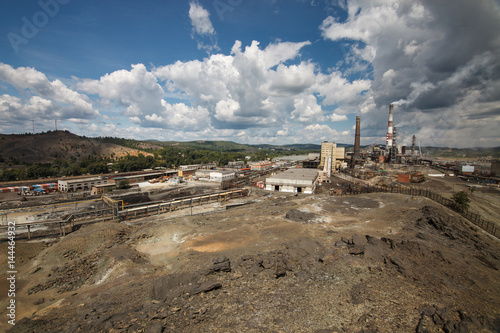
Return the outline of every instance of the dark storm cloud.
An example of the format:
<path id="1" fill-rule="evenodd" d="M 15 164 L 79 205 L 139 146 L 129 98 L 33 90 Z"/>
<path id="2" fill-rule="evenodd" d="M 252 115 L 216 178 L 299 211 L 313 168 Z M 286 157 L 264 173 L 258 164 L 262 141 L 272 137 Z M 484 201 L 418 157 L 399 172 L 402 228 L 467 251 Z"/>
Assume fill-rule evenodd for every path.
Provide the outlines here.
<path id="1" fill-rule="evenodd" d="M 492 0 L 471 1 L 467 0 L 447 1 L 424 0 L 418 1 L 388 1 L 380 3 L 366 0 L 348 3 L 350 16 L 343 23 L 332 17 L 325 20 L 321 27 L 325 38 L 335 40 L 350 39 L 359 41 L 365 45 L 365 50 L 374 50 L 373 64 L 373 79 L 370 92 L 371 104 L 365 102 L 365 128 L 383 128 L 387 114 L 387 108 L 390 103 L 398 102 L 395 124 L 417 132 L 436 141 L 456 136 L 459 145 L 470 144 L 474 140 L 461 138 L 453 129 L 460 129 L 462 138 L 466 132 L 477 137 L 479 144 L 485 144 L 479 136 L 496 137 L 491 144 L 500 144 L 498 129 L 499 120 L 495 105 L 500 104 L 500 13 L 500 5 Z M 477 132 L 479 126 L 485 131 Z M 496 136 L 487 131 L 497 132 Z"/>

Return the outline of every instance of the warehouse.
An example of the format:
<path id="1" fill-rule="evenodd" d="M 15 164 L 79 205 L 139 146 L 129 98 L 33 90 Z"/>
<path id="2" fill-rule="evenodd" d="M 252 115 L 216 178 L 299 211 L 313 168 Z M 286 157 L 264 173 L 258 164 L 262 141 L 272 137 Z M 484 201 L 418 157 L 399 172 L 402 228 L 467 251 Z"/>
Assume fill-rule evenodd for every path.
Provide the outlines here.
<path id="1" fill-rule="evenodd" d="M 164 170 L 160 172 L 146 173 L 136 174 L 128 176 L 123 176 L 110 178 L 109 181 L 111 183 L 115 183 L 117 187 L 127 184 L 127 185 L 132 184 L 143 182 L 150 180 L 155 179 L 162 177 L 164 177 L 166 173 Z M 176 173 L 175 171 L 174 174 Z"/>
<path id="2" fill-rule="evenodd" d="M 58 180 L 58 190 L 62 192 L 71 192 L 79 190 L 90 190 L 93 186 L 98 185 L 102 185 L 107 184 L 108 180 L 103 177 L 93 177 L 91 178 L 74 179 L 62 180 Z"/>
<path id="3" fill-rule="evenodd" d="M 220 182 L 229 180 L 235 178 L 235 172 L 233 171 L 214 171 L 210 172 L 210 181 Z"/>
<path id="4" fill-rule="evenodd" d="M 290 169 L 282 173 L 277 174 L 270 177 L 266 179 L 266 190 L 293 193 L 303 193 L 310 194 L 314 193 L 316 186 L 318 178 L 318 171 L 313 169 L 294 168 L 296 169 Z"/>
<path id="5" fill-rule="evenodd" d="M 114 183 L 109 183 L 111 184 L 93 185 L 91 191 L 91 195 L 98 195 L 106 193 L 112 191 L 116 189 L 116 184 Z"/>

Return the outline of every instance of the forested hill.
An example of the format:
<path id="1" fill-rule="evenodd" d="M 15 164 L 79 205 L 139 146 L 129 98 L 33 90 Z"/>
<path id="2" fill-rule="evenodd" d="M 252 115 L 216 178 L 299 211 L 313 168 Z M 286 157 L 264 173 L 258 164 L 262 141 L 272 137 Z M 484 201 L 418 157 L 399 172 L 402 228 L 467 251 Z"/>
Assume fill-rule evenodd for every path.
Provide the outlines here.
<path id="1" fill-rule="evenodd" d="M 0 135 L 0 181 L 15 181 L 50 177 L 73 176 L 88 174 L 99 174 L 117 171 L 126 172 L 155 168 L 175 168 L 183 164 L 193 164 L 215 162 L 219 166 L 223 166 L 232 161 L 259 161 L 279 156 L 308 153 L 312 150 L 297 149 L 301 147 L 285 148 L 271 146 L 267 148 L 222 141 L 162 142 L 152 140 L 146 141 L 140 141 L 129 139 L 105 137 L 93 138 L 81 137 L 65 131 L 56 131 L 38 134 L 12 135 Z"/>
<path id="2" fill-rule="evenodd" d="M 259 144 L 255 145 L 247 144 L 242 144 L 230 141 L 216 141 L 204 140 L 180 142 L 178 141 L 165 141 L 149 140 L 139 141 L 135 140 L 109 137 L 100 137 L 94 139 L 103 142 L 117 144 L 132 148 L 149 150 L 150 149 L 154 150 L 169 147 L 176 147 L 182 149 L 194 149 L 214 151 L 237 152 L 247 152 L 251 153 L 261 149 L 284 151 L 292 151 L 302 153 L 310 151 L 311 152 L 319 152 L 322 145 L 314 144 L 299 144 L 281 145 Z"/>
<path id="3" fill-rule="evenodd" d="M 45 133 L 33 134 L 18 134 L 6 135 L 0 134 L 0 162 L 6 163 L 17 164 L 49 163 L 59 159 L 65 159 L 80 160 L 90 158 L 119 158 L 123 156 L 130 155 L 136 156 L 142 151 L 112 143 L 101 142 L 90 138 L 78 136 L 67 131 L 50 131 Z"/>

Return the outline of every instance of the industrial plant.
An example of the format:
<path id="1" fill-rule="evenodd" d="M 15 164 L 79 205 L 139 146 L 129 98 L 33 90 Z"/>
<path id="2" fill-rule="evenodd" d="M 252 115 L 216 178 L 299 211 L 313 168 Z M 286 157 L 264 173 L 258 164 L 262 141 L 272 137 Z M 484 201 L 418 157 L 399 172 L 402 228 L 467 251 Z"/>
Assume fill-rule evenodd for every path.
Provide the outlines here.
<path id="1" fill-rule="evenodd" d="M 277 321 L 267 321 L 266 312 L 280 310 L 291 323 L 293 316 L 303 316 L 302 323 L 314 317 L 319 324 L 334 301 L 341 318 L 351 318 L 353 312 L 370 307 L 364 319 L 345 324 L 345 332 L 374 327 L 369 317 L 375 310 L 380 318 L 388 312 L 402 318 L 401 331 L 415 331 L 414 327 L 431 327 L 444 331 L 451 327 L 466 327 L 470 332 L 479 327 L 494 327 L 495 321 L 475 312 L 469 301 L 478 296 L 482 305 L 497 302 L 489 291 L 498 286 L 498 238 L 500 234 L 498 195 L 500 164 L 496 160 L 452 161 L 423 155 L 414 134 L 411 147 L 398 145 L 395 123 L 397 109 L 392 103 L 389 107 L 386 145 L 362 145 L 363 132 L 361 116 L 356 116 L 354 142 L 352 146 L 324 140 L 319 148 L 301 155 L 272 157 L 253 160 L 248 156 L 224 162 L 188 163 L 172 167 L 161 166 L 139 171 L 110 171 L 105 173 L 10 182 L 0 185 L 0 233 L 5 240 L 13 239 L 11 226 L 15 225 L 15 239 L 23 259 L 16 268 L 22 278 L 16 300 L 31 310 L 18 325 L 42 328 L 46 331 L 113 331 L 109 328 L 132 332 L 164 332 L 165 327 L 174 331 L 210 331 L 215 323 L 231 330 L 240 320 L 233 321 L 233 315 L 244 316 L 248 331 L 271 331 L 280 325 L 288 327 L 288 331 L 302 331 L 303 327 L 287 326 Z M 342 332 L 330 324 L 324 331 L 318 323 L 315 332 Z M 258 304 L 259 310 L 248 306 L 242 310 L 242 304 Z M 58 321 L 69 314 L 76 320 Z"/>

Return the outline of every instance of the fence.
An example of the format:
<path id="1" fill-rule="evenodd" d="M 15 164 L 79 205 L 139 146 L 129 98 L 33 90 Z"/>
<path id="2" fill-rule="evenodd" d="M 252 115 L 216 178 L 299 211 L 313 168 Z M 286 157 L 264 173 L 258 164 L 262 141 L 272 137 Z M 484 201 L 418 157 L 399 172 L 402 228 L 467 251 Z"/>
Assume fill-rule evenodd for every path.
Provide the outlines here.
<path id="1" fill-rule="evenodd" d="M 141 204 L 125 206 L 124 210 L 118 212 L 118 216 L 121 220 L 125 220 L 146 217 L 152 215 L 157 215 L 181 209 L 190 208 L 216 202 L 224 202 L 231 199 L 239 197 L 248 196 L 248 190 L 244 189 L 240 189 L 236 190 L 233 190 L 222 192 L 198 195 L 154 203 Z"/>
<path id="2" fill-rule="evenodd" d="M 379 192 L 388 193 L 395 193 L 416 196 L 422 196 L 430 199 L 453 210 L 471 222 L 485 231 L 498 238 L 500 238 L 500 231 L 496 224 L 485 220 L 478 214 L 467 211 L 462 211 L 456 208 L 453 200 L 445 198 L 439 194 L 426 190 L 403 187 L 375 186 L 369 185 L 350 185 L 339 192 L 333 193 L 339 195 L 353 195 L 365 193 L 375 193 Z M 342 175 L 340 178 L 350 181 L 356 180 L 359 184 L 360 183 L 358 179 L 346 175 Z"/>
<path id="3" fill-rule="evenodd" d="M 50 227 L 42 234 L 47 237 L 47 233 L 55 232 L 58 226 L 58 233 L 60 236 L 64 236 L 74 228 L 76 220 L 79 224 L 99 222 L 114 219 L 112 209 L 102 209 L 76 213 L 71 214 L 64 217 L 60 220 L 46 221 L 38 221 L 16 224 L 16 228 L 17 230 L 25 228 L 27 231 L 27 239 L 29 240 L 32 238 L 33 228 L 44 226 Z M 7 225 L 1 225 L 0 229 L 7 229 Z M 19 234 L 16 238 L 22 238 Z"/>

